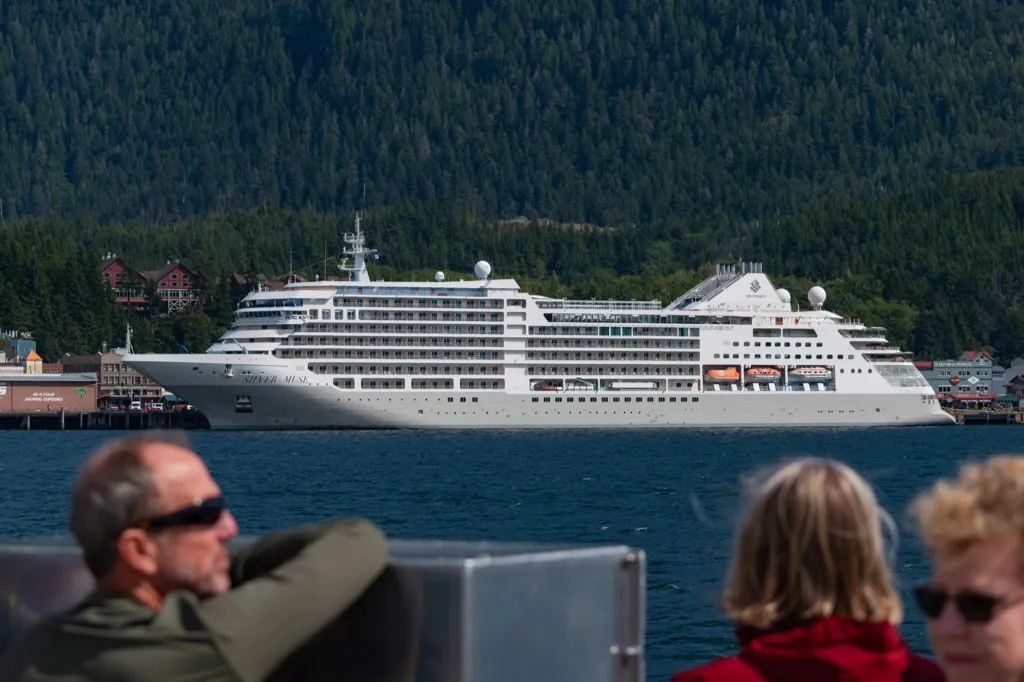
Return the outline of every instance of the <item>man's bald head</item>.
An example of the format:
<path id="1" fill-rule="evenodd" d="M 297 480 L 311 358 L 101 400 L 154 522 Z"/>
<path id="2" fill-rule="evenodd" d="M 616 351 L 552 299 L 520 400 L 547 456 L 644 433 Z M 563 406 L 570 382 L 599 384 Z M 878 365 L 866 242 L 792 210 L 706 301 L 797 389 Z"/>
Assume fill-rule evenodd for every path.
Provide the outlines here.
<path id="1" fill-rule="evenodd" d="M 108 574 L 115 566 L 118 556 L 117 542 L 120 533 L 160 511 L 161 491 L 153 471 L 154 459 L 147 455 L 154 450 L 174 450 L 181 455 L 195 457 L 186 434 L 178 431 L 149 431 L 105 443 L 92 453 L 83 466 L 73 488 L 68 528 L 82 549 L 85 561 L 92 574 L 98 579 Z"/>

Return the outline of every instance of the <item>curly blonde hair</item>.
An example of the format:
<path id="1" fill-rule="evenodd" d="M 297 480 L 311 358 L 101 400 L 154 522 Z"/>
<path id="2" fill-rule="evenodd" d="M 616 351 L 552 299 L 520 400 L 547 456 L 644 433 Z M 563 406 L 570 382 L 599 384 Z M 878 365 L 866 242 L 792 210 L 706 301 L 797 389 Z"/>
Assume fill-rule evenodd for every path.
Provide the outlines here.
<path id="1" fill-rule="evenodd" d="M 764 630 L 788 627 L 813 618 L 840 616 L 858 620 L 900 622 L 903 614 L 901 601 L 892 581 L 882 529 L 895 526 L 878 504 L 870 486 L 848 466 L 833 460 L 818 458 L 801 458 L 762 475 L 741 523 L 721 602 L 722 609 L 732 621 Z"/>
<path id="2" fill-rule="evenodd" d="M 911 513 L 917 522 L 920 534 L 929 551 L 959 554 L 986 540 L 1000 538 L 1024 538 L 1024 456 L 999 455 L 982 462 L 967 463 L 961 466 L 956 478 L 939 480 L 928 490 L 917 497 L 911 507 Z"/>

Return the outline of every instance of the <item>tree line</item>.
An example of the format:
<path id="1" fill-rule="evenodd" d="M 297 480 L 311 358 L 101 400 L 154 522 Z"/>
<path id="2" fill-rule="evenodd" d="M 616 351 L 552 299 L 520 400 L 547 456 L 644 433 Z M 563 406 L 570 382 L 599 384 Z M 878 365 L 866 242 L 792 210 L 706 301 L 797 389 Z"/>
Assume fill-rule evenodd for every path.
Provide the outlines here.
<path id="1" fill-rule="evenodd" d="M 1024 168 L 951 176 L 872 199 L 850 199 L 794 216 L 761 222 L 739 235 L 727 219 L 676 220 L 612 228 L 542 222 L 506 223 L 481 218 L 473 209 L 451 204 L 403 204 L 364 213 L 362 224 L 369 246 L 380 249 L 380 259 L 368 263 L 373 279 L 432 280 L 435 270 L 445 270 L 448 279 L 471 278 L 474 262 L 487 259 L 495 277 L 515 277 L 524 291 L 558 297 L 672 301 L 710 272 L 713 261 L 759 260 L 776 285 L 789 289 L 801 305 L 810 286 L 821 283 L 829 293 L 826 308 L 889 328 L 889 339 L 925 358 L 949 358 L 968 348 L 991 347 L 1004 361 L 1024 352 Z M 278 280 L 293 271 L 309 279 L 338 276 L 344 233 L 353 231 L 353 214 L 261 209 L 200 214 L 161 226 L 134 221 L 110 225 L 81 218 L 23 218 L 0 225 L 0 328 L 33 330 L 48 361 L 63 353 L 94 352 L 102 342 L 120 344 L 125 323 L 133 323 L 136 349 L 174 352 L 182 345 L 193 352 L 205 349 L 229 323 L 239 293 L 230 287 L 229 276 L 261 273 Z M 99 279 L 100 258 L 113 251 L 139 269 L 156 268 L 175 257 L 199 272 L 205 297 L 204 309 L 168 318 L 155 310 L 143 315 L 119 307 Z"/>

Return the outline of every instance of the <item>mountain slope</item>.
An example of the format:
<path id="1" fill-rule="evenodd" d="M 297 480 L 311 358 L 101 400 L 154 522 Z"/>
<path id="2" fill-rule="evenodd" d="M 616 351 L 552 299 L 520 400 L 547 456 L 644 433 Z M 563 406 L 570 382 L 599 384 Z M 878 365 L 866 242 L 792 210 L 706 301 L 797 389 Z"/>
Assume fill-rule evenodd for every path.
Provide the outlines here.
<path id="1" fill-rule="evenodd" d="M 743 220 L 799 213 L 810 203 L 835 200 L 870 190 L 898 190 L 946 172 L 967 172 L 1024 162 L 1024 63 L 1024 4 L 996 0 L 935 0 L 926 3 L 841 1 L 641 3 L 583 0 L 336 2 L 328 0 L 109 0 L 10 0 L 0 5 L 0 194 L 3 216 L 67 213 L 108 221 L 140 218 L 149 223 L 204 211 L 278 205 L 297 209 L 342 210 L 408 201 L 454 201 L 491 217 L 536 216 L 610 224 L 723 214 Z"/>

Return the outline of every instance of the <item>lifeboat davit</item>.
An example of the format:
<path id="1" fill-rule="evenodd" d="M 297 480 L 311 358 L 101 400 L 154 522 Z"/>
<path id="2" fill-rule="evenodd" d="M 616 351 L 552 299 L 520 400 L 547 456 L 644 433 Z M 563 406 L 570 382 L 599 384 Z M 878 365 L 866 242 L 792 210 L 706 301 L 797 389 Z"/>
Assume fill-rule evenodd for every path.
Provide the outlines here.
<path id="1" fill-rule="evenodd" d="M 772 367 L 753 367 L 746 370 L 745 374 L 747 382 L 756 383 L 775 383 L 779 381 L 782 374 L 780 370 Z"/>
<path id="2" fill-rule="evenodd" d="M 725 367 L 727 368 L 712 369 L 707 371 L 705 375 L 705 383 L 734 383 L 740 380 L 739 370 L 735 367 Z"/>

